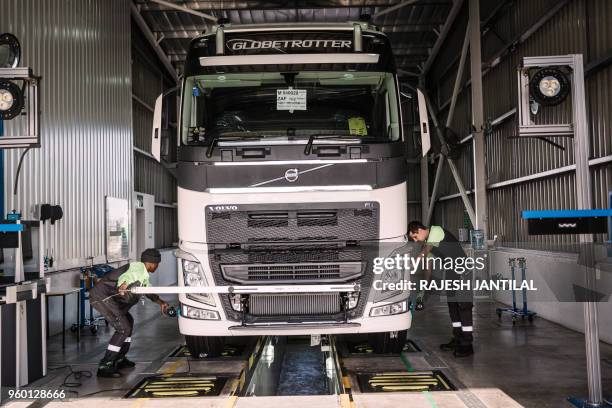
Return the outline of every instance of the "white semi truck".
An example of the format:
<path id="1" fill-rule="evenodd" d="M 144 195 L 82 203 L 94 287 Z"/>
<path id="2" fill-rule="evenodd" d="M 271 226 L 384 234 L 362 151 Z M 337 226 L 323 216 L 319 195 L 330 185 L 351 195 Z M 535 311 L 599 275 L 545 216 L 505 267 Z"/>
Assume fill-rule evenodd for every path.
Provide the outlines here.
<path id="1" fill-rule="evenodd" d="M 397 282 L 406 278 L 401 271 L 389 271 L 376 276 L 371 269 L 374 257 L 388 255 L 392 248 L 403 245 L 407 232 L 407 198 L 406 165 L 397 75 L 389 41 L 384 34 L 365 22 L 328 24 L 220 25 L 192 40 L 186 60 L 182 82 L 178 123 L 178 161 L 177 165 L 179 249 L 176 253 L 178 261 L 178 287 L 163 291 L 178 293 L 181 305 L 179 327 L 193 356 L 219 354 L 230 336 L 347 334 L 352 335 L 367 333 L 377 352 L 400 351 L 412 321 L 406 291 L 375 291 L 373 281 Z M 161 95 L 156 105 L 152 152 L 159 160 L 162 99 Z"/>

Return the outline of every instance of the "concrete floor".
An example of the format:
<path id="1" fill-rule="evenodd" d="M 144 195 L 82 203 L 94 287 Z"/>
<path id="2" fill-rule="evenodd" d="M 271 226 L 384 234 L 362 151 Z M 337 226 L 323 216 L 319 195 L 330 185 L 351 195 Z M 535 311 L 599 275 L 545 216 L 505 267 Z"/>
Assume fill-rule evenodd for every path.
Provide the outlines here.
<path id="1" fill-rule="evenodd" d="M 404 357 L 416 370 L 439 366 L 460 390 L 455 392 L 360 394 L 352 377 L 353 399 L 357 407 L 390 407 L 405 406 L 429 408 L 462 407 L 548 407 L 552 408 L 571 407 L 565 400 L 568 396 L 583 396 L 587 394 L 584 354 L 584 339 L 582 335 L 539 318 L 532 324 L 519 322 L 515 328 L 507 316 L 500 322 L 495 314 L 495 305 L 488 303 L 478 303 L 475 315 L 475 342 L 476 354 L 471 358 L 455 359 L 451 354 L 438 351 L 438 344 L 447 340 L 450 332 L 447 305 L 431 300 L 424 311 L 415 313 L 409 337 L 422 349 L 422 353 L 405 353 Z M 32 386 L 54 388 L 63 382 L 70 370 L 87 370 L 93 374 L 92 378 L 80 377 L 80 387 L 66 388 L 73 402 L 60 404 L 64 407 L 78 407 L 103 405 L 107 407 L 144 407 L 181 406 L 250 407 L 275 405 L 279 406 L 312 407 L 350 406 L 346 395 L 235 398 L 223 393 L 221 397 L 160 399 L 121 399 L 146 374 L 190 371 L 235 374 L 236 378 L 229 381 L 224 391 L 237 381 L 237 375 L 245 364 L 240 358 L 223 361 L 201 361 L 188 363 L 185 359 L 167 358 L 183 341 L 178 332 L 177 319 L 160 317 L 158 306 L 148 301 L 145 306 L 139 304 L 133 308 L 136 325 L 129 357 L 138 364 L 136 368 L 124 371 L 126 375 L 120 379 L 98 379 L 95 375 L 96 365 L 103 354 L 113 329 L 103 327 L 95 337 L 85 330 L 78 348 L 73 334 L 67 332 L 66 350 L 61 350 L 61 336 L 53 336 L 48 343 L 49 375 Z M 350 372 L 368 368 L 372 370 L 401 370 L 406 368 L 399 357 L 383 357 L 369 356 L 365 358 L 355 357 L 343 358 L 343 364 Z M 603 388 L 607 395 L 612 394 L 612 345 L 601 344 Z M 22 402 L 10 402 L 9 407 L 24 407 L 31 404 Z M 47 407 L 60 406 L 58 402 L 50 402 Z M 30 406 L 38 407 L 46 405 L 40 402 Z"/>

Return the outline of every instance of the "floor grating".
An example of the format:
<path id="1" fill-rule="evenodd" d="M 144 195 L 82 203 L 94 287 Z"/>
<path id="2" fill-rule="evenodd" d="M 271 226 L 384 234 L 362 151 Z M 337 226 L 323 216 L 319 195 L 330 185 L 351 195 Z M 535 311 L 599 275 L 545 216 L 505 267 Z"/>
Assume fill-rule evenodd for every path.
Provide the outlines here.
<path id="1" fill-rule="evenodd" d="M 218 396 L 226 382 L 228 378 L 211 375 L 177 374 L 171 375 L 159 375 L 148 377 L 143 380 L 126 395 L 125 398 L 161 398 Z"/>
<path id="2" fill-rule="evenodd" d="M 368 373 L 358 373 L 357 377 L 361 392 L 365 393 L 386 392 L 412 392 L 435 391 L 452 391 L 457 389 L 444 374 L 438 370 L 432 371 L 398 372 Z"/>

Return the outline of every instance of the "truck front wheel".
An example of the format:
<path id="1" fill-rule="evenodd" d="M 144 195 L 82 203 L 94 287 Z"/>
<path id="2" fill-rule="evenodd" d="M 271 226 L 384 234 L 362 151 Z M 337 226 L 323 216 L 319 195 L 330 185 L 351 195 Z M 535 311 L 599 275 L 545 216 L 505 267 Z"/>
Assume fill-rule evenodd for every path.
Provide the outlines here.
<path id="1" fill-rule="evenodd" d="M 192 357 L 193 358 L 216 357 L 220 356 L 223 351 L 225 343 L 225 337 L 193 336 L 185 335 L 186 344 Z"/>

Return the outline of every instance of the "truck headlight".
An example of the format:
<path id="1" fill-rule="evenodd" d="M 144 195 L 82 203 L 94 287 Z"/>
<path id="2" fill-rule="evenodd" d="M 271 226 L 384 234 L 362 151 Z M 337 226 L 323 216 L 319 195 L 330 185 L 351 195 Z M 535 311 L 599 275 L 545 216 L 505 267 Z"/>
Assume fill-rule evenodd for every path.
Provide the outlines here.
<path id="1" fill-rule="evenodd" d="M 403 276 L 403 274 L 401 270 L 395 269 L 391 269 L 393 270 L 385 270 L 382 275 L 382 282 L 383 284 L 387 284 L 386 286 L 391 283 L 398 283 L 402 280 Z M 383 292 L 385 291 L 384 289 Z"/>
<path id="2" fill-rule="evenodd" d="M 218 312 L 210 310 L 202 309 L 197 308 L 185 305 L 182 305 L 182 316 L 193 319 L 202 320 L 220 320 Z"/>
<path id="3" fill-rule="evenodd" d="M 183 277 L 185 286 L 194 287 L 209 287 L 208 283 L 205 277 L 199 261 L 195 257 L 192 259 L 181 259 L 182 263 Z M 216 306 L 215 300 L 211 293 L 203 293 L 201 294 L 187 294 L 188 298 L 198 302 L 201 302 L 210 306 Z"/>
<path id="4" fill-rule="evenodd" d="M 399 302 L 377 307 L 373 307 L 370 312 L 370 317 L 387 316 L 394 315 L 406 312 L 407 310 L 407 301 L 403 301 Z"/>
<path id="5" fill-rule="evenodd" d="M 381 281 L 380 289 L 376 293 L 374 298 L 374 302 L 378 302 L 386 300 L 401 294 L 403 291 L 396 289 L 390 289 L 400 285 L 392 285 L 395 284 L 399 284 L 402 282 L 404 275 L 402 270 L 396 269 L 389 269 L 391 270 L 386 270 L 380 275 L 380 283 Z"/>

